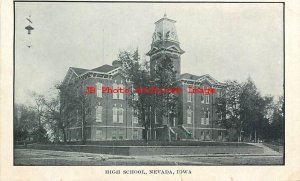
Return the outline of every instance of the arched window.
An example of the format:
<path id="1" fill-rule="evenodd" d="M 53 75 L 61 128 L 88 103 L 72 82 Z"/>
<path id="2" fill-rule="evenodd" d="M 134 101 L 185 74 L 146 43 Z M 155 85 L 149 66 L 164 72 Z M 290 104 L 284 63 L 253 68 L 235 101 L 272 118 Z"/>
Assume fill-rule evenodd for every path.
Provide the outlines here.
<path id="1" fill-rule="evenodd" d="M 113 107 L 113 123 L 117 123 L 117 107 Z"/>
<path id="2" fill-rule="evenodd" d="M 97 97 L 102 97 L 102 83 L 98 83 L 96 84 L 97 92 Z"/>
<path id="3" fill-rule="evenodd" d="M 119 108 L 118 110 L 119 122 L 119 123 L 123 123 L 123 108 Z"/>
<path id="4" fill-rule="evenodd" d="M 119 87 L 121 90 L 122 88 L 124 93 L 124 91 L 124 87 L 122 83 L 122 81 L 120 85 L 119 83 Z M 119 91 L 119 99 L 123 100 L 123 93 L 120 93 Z"/>
<path id="5" fill-rule="evenodd" d="M 118 99 L 118 93 L 114 93 L 113 91 L 113 99 Z M 113 90 L 117 89 L 118 87 L 117 83 L 113 83 Z"/>
<path id="6" fill-rule="evenodd" d="M 100 105 L 99 104 L 96 108 L 96 122 L 102 122 L 102 106 Z"/>
<path id="7" fill-rule="evenodd" d="M 191 102 L 192 100 L 192 95 L 193 94 L 189 93 L 189 88 L 187 86 L 187 102 Z"/>

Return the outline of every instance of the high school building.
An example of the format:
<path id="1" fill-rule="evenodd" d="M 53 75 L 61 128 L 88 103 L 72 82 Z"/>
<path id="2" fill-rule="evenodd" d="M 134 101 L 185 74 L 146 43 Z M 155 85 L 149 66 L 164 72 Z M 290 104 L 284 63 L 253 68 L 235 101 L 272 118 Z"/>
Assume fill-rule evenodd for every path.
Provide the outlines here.
<path id="1" fill-rule="evenodd" d="M 191 139 L 206 140 L 217 140 L 221 141 L 225 139 L 224 134 L 226 130 L 217 124 L 217 119 L 222 119 L 222 115 L 218 115 L 215 108 L 216 98 L 223 93 L 222 84 L 209 75 L 194 75 L 187 73 L 181 74 L 181 55 L 185 53 L 180 47 L 180 43 L 176 32 L 175 21 L 170 19 L 166 15 L 155 23 L 155 30 L 152 37 L 153 38 L 150 51 L 146 54 L 150 57 L 150 74 L 154 70 L 157 63 L 163 60 L 163 55 L 166 55 L 172 59 L 176 71 L 178 80 L 180 80 L 182 92 L 180 95 L 180 109 L 178 117 L 168 123 L 161 117 L 154 115 L 150 118 L 151 126 L 148 135 L 151 139 L 165 140 L 170 137 L 175 140 Z M 65 77 L 64 82 L 66 85 L 71 81 L 77 78 L 83 80 L 84 86 L 92 86 L 96 87 L 96 94 L 89 94 L 89 111 L 86 117 L 87 123 L 85 133 L 88 140 L 134 140 L 143 138 L 143 128 L 139 122 L 136 111 L 129 105 L 129 94 L 116 93 L 112 94 L 102 93 L 102 87 L 119 88 L 130 87 L 130 81 L 124 79 L 121 74 L 120 65 L 119 61 L 113 61 L 111 65 L 105 65 L 89 70 L 80 68 L 70 67 Z M 68 140 L 80 140 L 83 131 L 80 118 L 77 110 L 75 118 L 76 122 L 67 128 L 67 136 Z M 216 89 L 216 94 L 205 95 L 201 94 L 192 94 L 188 93 L 188 87 L 201 88 L 212 88 Z"/>

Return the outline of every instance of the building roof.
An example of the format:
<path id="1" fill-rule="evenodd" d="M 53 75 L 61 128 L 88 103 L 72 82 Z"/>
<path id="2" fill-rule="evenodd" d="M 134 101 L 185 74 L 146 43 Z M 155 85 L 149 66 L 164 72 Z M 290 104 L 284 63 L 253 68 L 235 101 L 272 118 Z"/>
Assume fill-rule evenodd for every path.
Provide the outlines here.
<path id="1" fill-rule="evenodd" d="M 113 68 L 115 67 L 106 64 L 105 65 L 89 70 L 90 69 L 86 69 L 74 67 L 70 67 L 78 76 L 83 74 L 89 71 L 94 71 L 99 72 L 106 73 L 116 68 Z"/>
<path id="2" fill-rule="evenodd" d="M 69 67 L 72 68 L 78 76 L 79 75 L 80 75 L 86 72 L 87 71 L 89 70 L 87 69 L 78 68 L 74 67 Z"/>
<path id="3" fill-rule="evenodd" d="M 180 79 L 185 79 L 196 80 L 200 78 L 201 77 L 203 76 L 199 76 L 187 73 L 182 74 L 180 75 Z"/>
<path id="4" fill-rule="evenodd" d="M 179 42 L 176 29 L 175 24 L 176 21 L 172 20 L 168 18 L 167 19 L 166 13 L 163 18 L 162 18 L 156 22 L 155 23 L 155 31 L 153 34 L 153 39 L 152 43 L 159 41 L 173 41 L 179 43 Z"/>
<path id="5" fill-rule="evenodd" d="M 218 81 L 208 74 L 203 75 L 199 76 L 187 73 L 183 73 L 185 74 L 181 74 L 180 77 L 181 80 L 185 79 L 194 81 L 198 82 L 199 80 L 200 82 L 204 80 L 207 80 L 212 83 L 218 85 L 224 85 L 224 84 Z"/>
<path id="6" fill-rule="evenodd" d="M 116 68 L 113 67 L 113 66 L 105 64 L 105 65 L 92 69 L 90 70 L 93 71 L 94 71 L 106 73 Z"/>

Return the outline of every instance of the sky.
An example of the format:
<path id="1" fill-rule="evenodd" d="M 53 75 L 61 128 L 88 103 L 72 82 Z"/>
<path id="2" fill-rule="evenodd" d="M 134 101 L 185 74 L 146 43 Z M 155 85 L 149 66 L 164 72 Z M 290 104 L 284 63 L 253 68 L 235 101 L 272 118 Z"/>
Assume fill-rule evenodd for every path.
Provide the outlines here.
<path id="1" fill-rule="evenodd" d="M 197 75 L 209 74 L 220 82 L 230 79 L 231 80 L 246 81 L 249 75 L 262 95 L 272 95 L 276 97 L 283 95 L 283 15 L 282 4 L 278 3 L 138 3 L 100 3 L 42 2 L 15 2 L 15 102 L 20 103 L 32 103 L 30 92 L 34 91 L 41 94 L 48 95 L 53 94 L 55 84 L 63 80 L 70 66 L 75 67 L 90 69 L 106 64 L 110 65 L 113 60 L 117 59 L 119 52 L 125 50 L 133 50 L 138 48 L 142 59 L 150 60 L 145 54 L 150 50 L 151 43 L 156 21 L 163 17 L 165 12 L 169 18 L 176 21 L 177 32 L 181 47 L 185 52 L 181 58 L 181 73 L 189 73 Z M 34 29 L 29 36 L 25 28 L 30 23 L 25 19 L 30 16 Z M 29 49 L 27 45 L 33 45 Z"/>

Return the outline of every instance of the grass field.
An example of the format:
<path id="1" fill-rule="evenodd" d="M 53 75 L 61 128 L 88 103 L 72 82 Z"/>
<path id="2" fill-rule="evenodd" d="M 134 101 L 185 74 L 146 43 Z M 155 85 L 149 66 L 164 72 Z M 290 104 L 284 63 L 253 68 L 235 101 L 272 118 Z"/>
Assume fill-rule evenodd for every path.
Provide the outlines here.
<path id="1" fill-rule="evenodd" d="M 190 156 L 145 156 L 123 156 L 117 155 L 97 154 L 77 152 L 67 152 L 63 151 L 43 150 L 20 149 L 15 149 L 14 153 L 14 165 L 29 165 L 52 166 L 66 165 L 73 166 L 77 165 L 80 166 L 96 165 L 101 166 L 101 165 L 105 166 L 138 165 L 142 166 L 143 165 L 201 165 L 269 165 L 283 165 L 283 156 L 281 155 L 274 156 L 254 155 L 224 155 L 196 156 L 198 155 Z"/>
<path id="2" fill-rule="evenodd" d="M 143 140 L 113 140 L 111 141 L 88 141 L 87 140 L 86 145 L 98 145 L 117 146 L 253 146 L 246 143 L 230 142 L 224 142 L 204 141 L 194 141 L 190 140 L 180 141 L 169 141 L 171 142 L 165 141 L 154 141 L 152 140 L 147 142 L 147 143 Z M 65 144 L 72 145 L 79 145 L 83 143 L 79 142 L 69 142 Z M 65 143 L 60 143 L 63 144 Z"/>

